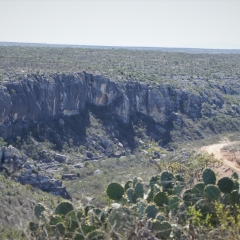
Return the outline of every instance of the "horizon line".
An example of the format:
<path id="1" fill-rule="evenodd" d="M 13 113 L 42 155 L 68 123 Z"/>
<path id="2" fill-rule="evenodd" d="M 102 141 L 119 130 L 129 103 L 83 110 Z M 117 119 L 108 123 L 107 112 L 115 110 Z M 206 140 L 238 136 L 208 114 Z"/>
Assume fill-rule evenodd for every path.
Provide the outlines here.
<path id="1" fill-rule="evenodd" d="M 105 48 L 145 48 L 147 49 L 152 48 L 171 49 L 186 49 L 213 50 L 224 50 L 228 51 L 235 50 L 240 50 L 240 48 L 217 48 L 199 47 L 189 47 L 163 46 L 142 46 L 124 45 L 101 45 L 89 44 L 91 45 L 85 44 L 78 44 L 60 43 L 56 43 L 30 42 L 25 42 L 7 41 L 0 41 L 0 45 L 5 44 L 16 44 L 42 45 L 53 45 L 60 46 L 85 47 L 89 47 L 98 48 L 96 47 Z"/>

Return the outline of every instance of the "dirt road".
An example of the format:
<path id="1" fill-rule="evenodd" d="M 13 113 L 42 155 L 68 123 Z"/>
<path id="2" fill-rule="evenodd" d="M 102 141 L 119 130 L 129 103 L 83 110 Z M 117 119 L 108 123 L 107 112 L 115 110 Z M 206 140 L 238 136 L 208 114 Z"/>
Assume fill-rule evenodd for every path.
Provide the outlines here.
<path id="1" fill-rule="evenodd" d="M 224 146 L 240 143 L 240 141 L 235 141 L 233 142 L 225 142 L 211 145 L 202 147 L 200 150 L 201 151 L 206 152 L 215 156 L 215 158 L 219 159 L 223 161 L 223 167 L 222 167 L 216 170 L 221 174 L 219 175 L 229 175 L 228 171 L 232 172 L 235 171 L 239 173 L 240 175 L 240 167 L 236 162 L 231 155 L 233 154 L 228 151 L 225 151 L 221 150 Z M 224 171 L 225 173 L 225 174 L 223 173 Z M 230 168 L 232 169 L 229 169 Z"/>

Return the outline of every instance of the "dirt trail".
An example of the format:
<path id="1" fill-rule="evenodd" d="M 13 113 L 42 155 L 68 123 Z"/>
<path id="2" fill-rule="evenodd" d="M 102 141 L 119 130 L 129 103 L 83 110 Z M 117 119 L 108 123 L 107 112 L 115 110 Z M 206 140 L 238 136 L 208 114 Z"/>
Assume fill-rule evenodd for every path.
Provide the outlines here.
<path id="1" fill-rule="evenodd" d="M 233 158 L 233 153 L 227 150 L 222 150 L 223 147 L 229 145 L 235 144 L 238 143 L 240 144 L 240 141 L 235 141 L 233 142 L 225 142 L 202 147 L 201 149 L 200 147 L 200 151 L 206 152 L 210 154 L 213 154 L 215 158 L 216 158 L 223 161 L 223 166 L 216 169 L 218 173 L 222 176 L 229 176 L 234 171 L 238 172 L 240 175 L 240 167 Z M 235 154 L 235 157 L 239 155 L 239 152 Z"/>

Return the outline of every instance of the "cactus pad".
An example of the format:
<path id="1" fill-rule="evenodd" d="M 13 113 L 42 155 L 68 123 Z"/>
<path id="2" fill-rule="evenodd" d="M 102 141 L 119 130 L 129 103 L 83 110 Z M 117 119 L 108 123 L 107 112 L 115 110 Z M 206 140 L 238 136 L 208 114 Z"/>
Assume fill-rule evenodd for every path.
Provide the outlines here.
<path id="1" fill-rule="evenodd" d="M 168 191 L 168 190 L 173 188 L 174 184 L 174 177 L 172 173 L 168 171 L 165 171 L 161 173 L 160 177 L 162 189 L 164 191 Z"/>
<path id="2" fill-rule="evenodd" d="M 235 172 L 233 172 L 231 176 L 232 179 L 238 180 L 239 178 L 238 174 Z"/>
<path id="3" fill-rule="evenodd" d="M 181 199 L 177 196 L 173 196 L 175 195 L 171 196 L 169 199 L 169 203 L 168 204 L 171 211 L 175 211 L 179 209 L 179 205 L 181 201 Z"/>
<path id="4" fill-rule="evenodd" d="M 157 220 L 154 220 L 152 223 L 152 231 L 155 232 L 156 232 L 156 237 L 160 239 L 168 239 L 172 230 L 172 229 L 171 225 L 167 222 L 165 221 L 161 222 Z"/>
<path id="5" fill-rule="evenodd" d="M 60 215 L 65 215 L 69 212 L 73 210 L 73 205 L 71 203 L 67 202 L 63 202 L 61 203 L 57 206 L 55 210 L 55 214 Z"/>
<path id="6" fill-rule="evenodd" d="M 57 215 L 54 215 L 50 216 L 50 219 L 49 224 L 51 225 L 55 225 L 62 222 L 63 220 L 61 216 Z"/>
<path id="7" fill-rule="evenodd" d="M 91 225 L 97 225 L 101 224 L 100 225 L 104 223 L 107 217 L 107 213 L 106 213 L 100 209 L 99 208 L 95 208 L 88 211 L 88 218 L 89 220 Z"/>
<path id="8" fill-rule="evenodd" d="M 196 184 L 192 189 L 192 194 L 195 194 L 197 196 L 204 196 L 204 192 L 205 184 L 204 182 L 200 182 Z"/>
<path id="9" fill-rule="evenodd" d="M 96 230 L 92 232 L 91 232 L 87 235 L 87 239 L 90 240 L 100 240 L 104 239 L 104 232 L 100 230 Z"/>
<path id="10" fill-rule="evenodd" d="M 176 181 L 184 183 L 185 180 L 184 179 L 182 175 L 178 174 L 176 174 L 175 177 Z"/>
<path id="11" fill-rule="evenodd" d="M 114 182 L 110 184 L 109 184 L 107 188 L 107 194 L 110 199 L 118 201 L 124 194 L 124 188 L 119 184 Z"/>
<path id="12" fill-rule="evenodd" d="M 133 180 L 133 185 L 134 189 L 136 185 L 139 181 L 141 183 L 143 180 L 139 177 L 135 177 Z"/>
<path id="13" fill-rule="evenodd" d="M 158 209 L 155 204 L 151 204 L 146 207 L 145 212 L 148 218 L 150 218 L 154 219 L 156 216 L 158 212 Z"/>
<path id="14" fill-rule="evenodd" d="M 84 223 L 82 223 L 80 227 L 77 229 L 76 230 L 74 236 L 74 238 L 72 239 L 77 240 L 84 240 L 87 238 L 83 237 L 89 233 L 94 232 L 92 231 L 96 230 L 96 227 L 94 226 L 90 226 Z"/>
<path id="15" fill-rule="evenodd" d="M 55 228 L 56 226 L 56 230 L 60 235 L 64 235 L 64 234 L 66 230 L 66 227 L 62 224 L 64 223 L 60 223 L 56 224 Z"/>
<path id="16" fill-rule="evenodd" d="M 153 200 L 153 194 L 154 196 L 153 192 L 154 191 L 150 188 L 147 193 L 146 196 L 146 200 L 149 202 Z"/>
<path id="17" fill-rule="evenodd" d="M 232 205 L 239 205 L 240 203 L 240 195 L 238 190 L 233 190 L 235 191 L 232 191 L 229 197 L 230 201 Z"/>
<path id="18" fill-rule="evenodd" d="M 216 176 L 214 172 L 209 168 L 207 168 L 203 171 L 202 176 L 203 180 L 205 185 L 211 184 L 215 184 L 216 182 Z"/>
<path id="19" fill-rule="evenodd" d="M 127 193 L 127 195 L 129 203 L 135 203 L 136 202 L 134 189 L 130 188 L 129 188 L 126 193 Z"/>
<path id="20" fill-rule="evenodd" d="M 182 192 L 183 186 L 180 184 L 178 183 L 175 185 L 174 186 L 172 193 L 174 195 L 180 196 L 181 192 Z"/>
<path id="21" fill-rule="evenodd" d="M 202 216 L 202 218 L 207 218 L 205 217 L 209 214 L 213 214 L 215 211 L 214 205 L 208 201 L 204 199 L 202 199 L 198 201 L 194 206 L 194 207 L 196 210 L 201 212 Z"/>
<path id="22" fill-rule="evenodd" d="M 154 176 L 152 176 L 150 180 L 150 185 L 151 189 L 155 184 L 158 184 L 159 186 L 160 182 L 160 176 L 158 175 Z"/>
<path id="23" fill-rule="evenodd" d="M 120 208 L 112 210 L 110 214 L 109 215 L 108 219 L 108 223 L 112 229 L 115 229 L 113 230 L 119 233 L 122 233 L 127 226 L 135 220 L 134 216 L 133 216 L 128 208 L 124 207 L 120 207 Z"/>
<path id="24" fill-rule="evenodd" d="M 139 198 L 143 198 L 144 196 L 144 188 L 142 183 L 141 182 L 137 182 L 135 186 L 135 190 L 134 188 L 135 192 L 135 195 L 136 199 Z"/>
<path id="25" fill-rule="evenodd" d="M 169 200 L 168 197 L 165 192 L 160 192 L 155 195 L 153 200 L 156 205 L 160 207 L 164 207 L 162 206 L 167 205 Z"/>
<path id="26" fill-rule="evenodd" d="M 132 180 L 129 180 L 125 183 L 124 188 L 126 192 L 128 189 L 133 187 L 133 181 Z"/>
<path id="27" fill-rule="evenodd" d="M 147 205 L 145 201 L 146 200 L 142 200 L 138 201 L 135 207 L 135 211 L 137 212 L 140 219 L 144 217 L 145 213 L 145 210 Z"/>
<path id="28" fill-rule="evenodd" d="M 45 210 L 44 206 L 40 204 L 37 204 L 34 209 L 35 216 L 39 219 L 40 219 L 42 214 Z"/>
<path id="29" fill-rule="evenodd" d="M 88 205 L 84 207 L 84 213 L 86 217 L 87 215 L 89 210 L 90 210 L 94 208 L 96 207 L 92 205 Z"/>
<path id="30" fill-rule="evenodd" d="M 215 201 L 220 199 L 221 195 L 220 189 L 216 186 L 211 184 L 209 184 L 205 187 L 204 192 L 205 196 L 207 200 L 211 201 Z"/>
<path id="31" fill-rule="evenodd" d="M 227 193 L 231 193 L 232 189 L 233 191 L 234 184 L 233 180 L 228 177 L 224 177 L 220 179 L 217 184 L 219 188 L 222 191 L 220 192 Z"/>
<path id="32" fill-rule="evenodd" d="M 37 223 L 31 222 L 29 224 L 30 231 L 34 232 L 35 230 L 36 232 L 39 227 L 39 225 Z"/>
<path id="33" fill-rule="evenodd" d="M 83 217 L 83 212 L 80 210 L 74 210 L 70 212 L 65 216 L 66 225 L 68 229 L 68 231 L 73 232 L 79 227 L 79 223 L 81 222 L 81 218 Z"/>
<path id="34" fill-rule="evenodd" d="M 183 194 L 183 201 L 186 206 L 192 206 L 195 202 L 193 200 L 192 193 L 192 189 L 190 188 L 186 190 Z"/>

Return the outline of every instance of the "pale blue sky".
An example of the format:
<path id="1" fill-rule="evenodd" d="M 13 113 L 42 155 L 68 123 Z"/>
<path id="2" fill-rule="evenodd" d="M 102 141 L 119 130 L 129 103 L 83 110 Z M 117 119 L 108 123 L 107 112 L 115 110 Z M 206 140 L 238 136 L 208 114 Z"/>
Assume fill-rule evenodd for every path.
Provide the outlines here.
<path id="1" fill-rule="evenodd" d="M 236 48 L 240 49 L 240 0 L 234 0 L 166 0 L 90 0 L 86 1 L 82 0 L 34 0 L 30 1 L 18 0 L 0 0 L 0 41 L 45 43 L 117 46 L 144 46 L 167 47 L 187 47 L 210 48 Z"/>

